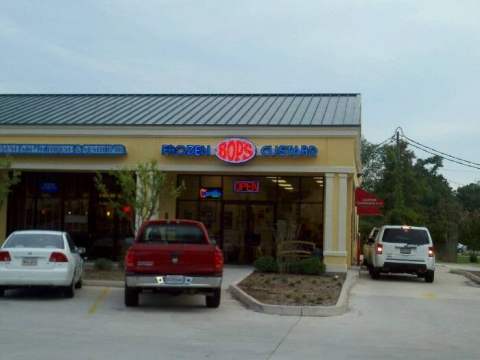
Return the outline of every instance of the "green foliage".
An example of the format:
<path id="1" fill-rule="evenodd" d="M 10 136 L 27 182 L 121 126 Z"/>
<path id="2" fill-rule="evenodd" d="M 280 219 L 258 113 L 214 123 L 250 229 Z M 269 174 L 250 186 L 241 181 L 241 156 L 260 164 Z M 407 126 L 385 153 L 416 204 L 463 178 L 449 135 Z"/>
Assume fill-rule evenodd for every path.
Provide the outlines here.
<path id="1" fill-rule="evenodd" d="M 311 257 L 305 259 L 293 261 L 289 261 L 281 264 L 281 267 L 284 272 L 292 274 L 319 275 L 325 273 L 325 266 L 321 260 L 317 257 Z"/>
<path id="2" fill-rule="evenodd" d="M 458 238 L 459 228 L 459 222 L 462 212 L 461 205 L 447 181 L 438 171 L 442 166 L 442 159 L 437 156 L 418 160 L 405 142 L 399 140 L 399 143 L 375 148 L 375 154 L 370 154 L 363 164 L 364 168 L 363 172 L 369 174 L 367 178 L 363 180 L 362 187 L 373 192 L 379 197 L 385 200 L 384 213 L 383 217 L 371 217 L 361 218 L 360 225 L 360 231 L 364 236 L 368 234 L 372 227 L 384 224 L 405 224 L 421 226 L 427 226 L 431 233 L 435 244 L 442 255 L 448 254 L 455 258 L 455 245 Z M 363 153 L 370 151 L 375 147 L 364 140 L 361 145 L 366 149 Z"/>
<path id="3" fill-rule="evenodd" d="M 478 261 L 477 255 L 475 253 L 471 253 L 473 254 L 470 254 L 469 261 L 472 263 L 477 263 Z"/>
<path id="4" fill-rule="evenodd" d="M 104 258 L 100 258 L 94 261 L 94 269 L 97 270 L 105 271 L 109 271 L 113 270 L 113 263 L 111 260 Z"/>
<path id="5" fill-rule="evenodd" d="M 456 194 L 458 199 L 462 205 L 465 210 L 470 211 L 480 210 L 480 182 L 473 183 L 462 187 L 460 187 L 456 190 Z"/>
<path id="6" fill-rule="evenodd" d="M 254 267 L 258 272 L 269 273 L 274 273 L 278 272 L 278 265 L 276 261 L 273 257 L 269 256 L 263 256 L 254 261 Z"/>
<path id="7" fill-rule="evenodd" d="M 145 221 L 151 218 L 157 210 L 160 202 L 170 197 L 177 198 L 183 189 L 183 185 L 177 186 L 168 174 L 160 170 L 156 161 L 151 159 L 151 161 L 139 163 L 133 168 L 126 168 L 116 171 L 112 171 L 108 173 L 115 179 L 115 184 L 120 190 L 119 194 L 115 197 L 111 195 L 111 190 L 104 180 L 101 173 L 97 173 L 95 180 L 98 191 L 101 195 L 109 200 L 110 206 L 116 210 L 120 216 L 128 217 L 133 232 Z M 134 213 L 128 214 L 119 210 L 126 205 L 133 207 Z"/>
<path id="8" fill-rule="evenodd" d="M 7 158 L 0 158 L 0 210 L 2 207 L 4 202 L 7 198 L 10 192 L 12 187 L 20 181 L 20 172 L 11 170 L 11 161 Z"/>

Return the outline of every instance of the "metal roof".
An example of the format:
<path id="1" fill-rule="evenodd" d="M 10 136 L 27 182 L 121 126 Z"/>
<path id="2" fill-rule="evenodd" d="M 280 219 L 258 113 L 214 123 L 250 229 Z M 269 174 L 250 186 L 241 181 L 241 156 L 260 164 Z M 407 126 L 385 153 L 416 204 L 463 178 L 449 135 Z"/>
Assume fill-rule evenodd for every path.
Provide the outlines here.
<path id="1" fill-rule="evenodd" d="M 8 94 L 0 96 L 0 125 L 27 126 L 88 126 L 236 126 L 360 126 L 361 118 L 361 102 L 359 94 Z"/>

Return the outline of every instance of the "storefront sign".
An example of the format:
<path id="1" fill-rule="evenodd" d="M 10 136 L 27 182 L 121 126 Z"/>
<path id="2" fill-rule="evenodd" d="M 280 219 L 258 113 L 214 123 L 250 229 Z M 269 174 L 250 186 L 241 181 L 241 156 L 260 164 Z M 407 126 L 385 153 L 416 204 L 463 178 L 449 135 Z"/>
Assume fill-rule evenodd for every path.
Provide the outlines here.
<path id="1" fill-rule="evenodd" d="M 123 156 L 127 154 L 126 147 L 121 144 L 0 144 L 0 155 L 27 156 L 49 156 Z"/>
<path id="2" fill-rule="evenodd" d="M 304 144 L 298 145 L 283 144 L 277 145 L 263 145 L 257 148 L 255 144 L 248 139 L 240 138 L 228 138 L 218 143 L 213 149 L 210 145 L 192 144 L 183 145 L 163 144 L 161 150 L 161 154 L 165 156 L 190 156 L 195 157 L 215 155 L 219 159 L 225 162 L 235 164 L 242 164 L 252 159 L 256 156 L 267 157 L 305 157 L 310 158 L 318 156 L 318 150 L 317 146 Z"/>
<path id="3" fill-rule="evenodd" d="M 221 199 L 222 197 L 222 189 L 220 188 L 201 188 L 200 191 L 200 198 L 203 199 Z"/>
<path id="4" fill-rule="evenodd" d="M 58 192 L 59 190 L 58 184 L 55 182 L 41 182 L 40 185 L 40 192 L 43 193 L 53 194 Z"/>
<path id="5" fill-rule="evenodd" d="M 355 204 L 357 208 L 357 214 L 360 216 L 381 216 L 382 214 L 381 208 L 385 205 L 383 200 L 378 198 L 374 195 L 358 187 L 355 192 Z"/>
<path id="6" fill-rule="evenodd" d="M 237 193 L 258 193 L 260 190 L 260 182 L 256 180 L 241 180 L 239 181 L 235 181 L 234 184 L 234 192 Z"/>

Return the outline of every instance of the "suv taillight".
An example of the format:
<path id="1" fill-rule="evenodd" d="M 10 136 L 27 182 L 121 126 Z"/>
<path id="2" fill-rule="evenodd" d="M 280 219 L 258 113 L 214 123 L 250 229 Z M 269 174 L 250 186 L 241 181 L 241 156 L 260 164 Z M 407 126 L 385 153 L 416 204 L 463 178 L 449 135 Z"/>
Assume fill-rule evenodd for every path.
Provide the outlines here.
<path id="1" fill-rule="evenodd" d="M 217 247 L 215 248 L 214 259 L 214 266 L 215 272 L 220 273 L 223 271 L 224 260 L 222 251 Z"/>
<path id="2" fill-rule="evenodd" d="M 0 262 L 10 262 L 11 260 L 11 259 L 10 255 L 8 251 L 0 251 Z"/>
<path id="3" fill-rule="evenodd" d="M 428 256 L 430 257 L 434 257 L 435 253 L 434 254 L 434 249 L 433 247 L 429 247 L 428 250 Z"/>
<path id="4" fill-rule="evenodd" d="M 129 271 L 135 267 L 135 264 L 136 260 L 135 255 L 133 251 L 129 250 L 130 251 L 127 251 L 125 258 L 125 265 L 126 271 Z"/>
<path id="5" fill-rule="evenodd" d="M 61 263 L 68 262 L 68 259 L 66 255 L 60 252 L 52 252 L 50 258 L 49 257 L 49 262 Z"/>
<path id="6" fill-rule="evenodd" d="M 375 250 L 377 255 L 382 255 L 383 253 L 383 245 L 381 244 L 377 244 L 376 246 L 376 250 Z"/>

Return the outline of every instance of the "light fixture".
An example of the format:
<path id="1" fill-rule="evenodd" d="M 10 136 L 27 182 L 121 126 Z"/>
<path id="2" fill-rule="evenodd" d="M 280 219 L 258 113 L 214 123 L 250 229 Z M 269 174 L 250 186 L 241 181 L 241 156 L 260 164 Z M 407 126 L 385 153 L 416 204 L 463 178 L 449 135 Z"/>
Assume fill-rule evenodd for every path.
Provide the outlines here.
<path id="1" fill-rule="evenodd" d="M 287 183 L 287 181 L 283 179 L 279 179 L 276 181 L 280 184 L 285 183 Z"/>
<path id="2" fill-rule="evenodd" d="M 284 187 L 291 187 L 291 184 L 287 183 L 280 183 L 279 186 Z"/>

